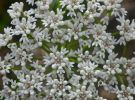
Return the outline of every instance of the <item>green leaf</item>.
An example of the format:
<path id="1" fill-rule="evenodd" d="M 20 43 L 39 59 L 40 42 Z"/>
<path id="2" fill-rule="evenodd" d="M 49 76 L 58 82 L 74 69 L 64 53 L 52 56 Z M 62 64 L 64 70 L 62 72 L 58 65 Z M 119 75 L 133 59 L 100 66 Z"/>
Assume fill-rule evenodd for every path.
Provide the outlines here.
<path id="1" fill-rule="evenodd" d="M 58 7 L 59 9 L 60 5 L 60 0 L 53 0 L 53 1 L 50 5 L 50 10 L 56 11 Z"/>

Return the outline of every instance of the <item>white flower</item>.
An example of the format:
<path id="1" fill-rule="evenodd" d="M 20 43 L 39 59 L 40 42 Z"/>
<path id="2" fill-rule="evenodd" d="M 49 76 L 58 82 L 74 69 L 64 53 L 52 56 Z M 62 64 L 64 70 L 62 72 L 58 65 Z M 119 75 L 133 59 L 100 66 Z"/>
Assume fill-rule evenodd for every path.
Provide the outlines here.
<path id="1" fill-rule="evenodd" d="M 134 29 L 135 31 L 135 25 L 134 27 L 135 23 L 133 19 L 131 23 L 130 22 L 128 19 L 126 21 L 125 16 L 121 16 L 118 18 L 117 19 L 120 23 L 121 24 L 117 26 L 117 28 L 120 32 L 121 37 L 120 38 L 117 42 L 120 44 L 124 44 L 124 46 L 126 41 L 130 41 L 134 39 L 135 39 L 134 35 L 135 35 Z"/>
<path id="2" fill-rule="evenodd" d="M 126 19 L 126 15 L 127 13 L 124 8 L 121 8 L 121 4 L 122 0 L 26 0 L 30 8 L 23 11 L 24 5 L 22 2 L 18 3 L 16 2 L 9 7 L 8 13 L 12 19 L 10 27 L 4 28 L 4 33 L 0 35 L 0 51 L 6 49 L 9 51 L 5 53 L 3 57 L 0 53 L 0 76 L 2 80 L 0 83 L 0 87 L 2 83 L 3 84 L 0 90 L 0 99 L 11 100 L 81 100 L 107 100 L 100 96 L 99 89 L 101 86 L 108 92 L 117 94 L 117 99 L 122 100 L 133 100 L 135 99 L 131 96 L 135 94 L 135 83 L 134 85 L 135 77 L 135 57 L 131 57 L 131 60 L 118 54 L 118 56 L 116 52 L 119 45 L 124 44 L 124 45 L 128 42 L 135 39 L 135 21 L 133 20 Z M 109 25 L 112 18 L 116 19 L 119 24 L 115 26 L 117 30 L 116 31 L 116 35 L 108 30 Z"/>
<path id="3" fill-rule="evenodd" d="M 117 91 L 117 96 L 119 100 L 133 100 L 134 99 L 131 95 L 131 90 L 130 92 L 131 88 L 129 87 L 125 87 L 125 85 L 121 85 L 121 90 Z"/>
<path id="4" fill-rule="evenodd" d="M 65 73 L 65 72 L 64 68 L 67 67 L 68 67 L 69 70 L 71 70 L 71 67 L 72 69 L 74 63 L 69 61 L 69 58 L 65 56 L 69 51 L 67 51 L 67 50 L 62 48 L 60 52 L 58 50 L 57 52 L 57 47 L 53 47 L 52 49 L 51 47 L 51 51 L 50 55 L 44 57 L 44 63 L 45 67 L 49 67 L 50 65 L 53 69 L 57 69 L 57 73 Z"/>
<path id="5" fill-rule="evenodd" d="M 72 16 L 70 17 L 75 16 L 76 16 L 75 10 L 79 9 L 82 13 L 85 9 L 85 5 L 84 4 L 80 4 L 85 0 L 62 0 L 61 3 L 63 9 L 66 5 L 66 7 L 69 11 L 67 15 L 68 16 Z"/>
<path id="6" fill-rule="evenodd" d="M 16 2 L 15 3 L 11 5 L 9 10 L 8 11 L 9 15 L 10 13 L 11 18 L 14 18 L 22 16 L 21 15 L 22 10 L 23 12 L 23 5 L 24 5 L 21 1 L 20 3 Z"/>
<path id="7" fill-rule="evenodd" d="M 32 5 L 34 5 L 34 0 L 27 0 L 28 3 Z"/>
<path id="8" fill-rule="evenodd" d="M 11 72 L 9 71 L 11 68 L 11 64 L 6 64 L 6 62 L 1 60 L 1 56 L 0 58 L 0 74 L 5 75 L 5 74 Z"/>
<path id="9" fill-rule="evenodd" d="M 25 48 L 17 48 L 17 45 L 15 44 L 9 44 L 8 47 L 9 48 L 11 49 L 12 53 L 9 54 L 9 55 L 11 59 L 9 59 L 13 65 L 18 65 L 22 64 L 20 65 L 25 66 L 26 65 L 26 61 L 32 62 L 31 61 L 33 57 L 33 56 L 32 52 L 31 54 L 27 54 L 27 51 L 26 53 Z"/>

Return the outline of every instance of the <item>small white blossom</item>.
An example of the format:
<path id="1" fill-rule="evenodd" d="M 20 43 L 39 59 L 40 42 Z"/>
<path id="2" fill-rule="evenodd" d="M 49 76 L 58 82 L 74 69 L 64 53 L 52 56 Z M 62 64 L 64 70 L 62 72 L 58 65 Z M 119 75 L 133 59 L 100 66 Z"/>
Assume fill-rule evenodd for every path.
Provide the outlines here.
<path id="1" fill-rule="evenodd" d="M 14 18 L 22 16 L 21 15 L 22 10 L 23 12 L 23 5 L 24 5 L 21 1 L 20 3 L 16 2 L 15 3 L 11 5 L 9 10 L 8 11 L 9 15 L 10 13 L 11 18 Z"/>
<path id="2" fill-rule="evenodd" d="M 8 12 L 11 18 L 12 18 L 10 27 L 4 28 L 4 33 L 0 34 L 0 89 L 0 100 L 107 100 L 105 96 L 99 94 L 101 87 L 110 94 L 115 94 L 118 100 L 134 100 L 135 88 L 135 57 L 132 56 L 130 59 L 125 57 L 126 46 L 127 42 L 129 42 L 135 39 L 135 21 L 127 19 L 127 11 L 121 6 L 122 0 L 26 0 L 26 3 L 20 2 L 21 3 L 16 2 L 10 6 Z M 118 25 L 114 26 L 117 29 L 112 32 L 109 29 L 109 25 L 113 23 L 111 23 L 112 18 L 118 22 Z M 125 49 L 119 52 L 117 50 L 119 45 L 124 45 Z M 24 9 L 24 4 L 27 3 L 30 8 L 28 9 Z"/>

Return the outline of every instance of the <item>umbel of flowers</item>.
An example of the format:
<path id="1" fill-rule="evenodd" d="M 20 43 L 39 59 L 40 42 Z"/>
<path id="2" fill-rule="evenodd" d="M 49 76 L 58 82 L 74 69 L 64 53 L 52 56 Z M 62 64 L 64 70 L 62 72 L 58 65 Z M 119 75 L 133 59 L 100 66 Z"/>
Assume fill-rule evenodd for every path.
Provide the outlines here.
<path id="1" fill-rule="evenodd" d="M 30 7 L 26 9 L 24 6 L 25 3 L 20 2 L 16 2 L 9 7 L 8 13 L 12 19 L 10 27 L 4 28 L 4 34 L 0 34 L 0 48 L 7 48 L 9 52 L 6 53 L 0 60 L 0 77 L 1 81 L 0 100 L 107 100 L 101 96 L 98 90 L 101 87 L 109 93 L 115 94 L 118 100 L 134 100 L 135 88 L 135 57 L 127 58 L 122 55 L 118 57 L 117 47 L 120 46 L 126 47 L 127 42 L 135 39 L 135 21 L 126 19 L 127 13 L 124 8 L 121 7 L 122 0 L 26 0 L 29 6 Z M 110 31 L 107 29 L 111 19 L 116 19 L 118 24 L 114 27 L 117 29 Z"/>

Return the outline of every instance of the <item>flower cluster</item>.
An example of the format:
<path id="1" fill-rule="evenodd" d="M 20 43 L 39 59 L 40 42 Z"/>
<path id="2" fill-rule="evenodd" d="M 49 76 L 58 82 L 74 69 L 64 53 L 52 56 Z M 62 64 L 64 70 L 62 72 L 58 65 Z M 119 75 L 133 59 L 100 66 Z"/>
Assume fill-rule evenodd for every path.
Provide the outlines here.
<path id="1" fill-rule="evenodd" d="M 127 42 L 135 39 L 135 21 L 126 19 L 127 13 L 124 8 L 121 7 L 122 0 L 26 0 L 30 8 L 28 9 L 24 9 L 24 4 L 27 3 L 19 2 L 21 3 L 16 2 L 9 7 L 8 13 L 12 19 L 11 26 L 4 29 L 4 34 L 0 34 L 0 48 L 7 48 L 8 51 L 4 57 L 0 57 L 0 77 L 2 81 L 0 83 L 1 87 L 0 92 L 0 99 L 3 100 L 106 100 L 106 97 L 101 95 L 99 88 L 103 87 L 103 91 L 106 91 L 111 94 L 115 94 L 116 98 L 120 100 L 134 100 L 135 90 L 135 58 L 127 58 L 117 52 L 118 46 L 126 47 Z M 108 27 L 112 18 L 116 19 L 119 25 L 113 26 L 117 29 L 112 32 L 108 30 Z"/>

